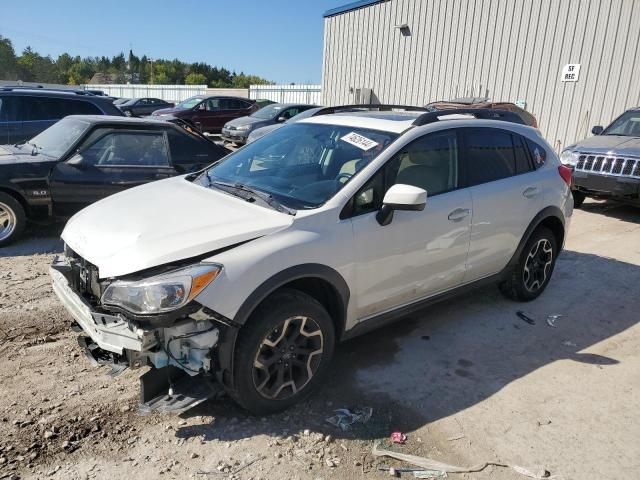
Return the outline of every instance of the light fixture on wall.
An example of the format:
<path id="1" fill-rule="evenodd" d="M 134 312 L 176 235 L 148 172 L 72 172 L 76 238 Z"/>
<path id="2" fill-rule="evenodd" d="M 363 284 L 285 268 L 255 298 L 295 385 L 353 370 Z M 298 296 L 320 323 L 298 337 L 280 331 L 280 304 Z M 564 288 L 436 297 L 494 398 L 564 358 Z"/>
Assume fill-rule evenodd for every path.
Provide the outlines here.
<path id="1" fill-rule="evenodd" d="M 410 28 L 409 28 L 408 24 L 404 23 L 403 24 L 395 25 L 394 28 L 399 29 L 402 35 L 405 36 L 410 36 L 411 34 Z"/>

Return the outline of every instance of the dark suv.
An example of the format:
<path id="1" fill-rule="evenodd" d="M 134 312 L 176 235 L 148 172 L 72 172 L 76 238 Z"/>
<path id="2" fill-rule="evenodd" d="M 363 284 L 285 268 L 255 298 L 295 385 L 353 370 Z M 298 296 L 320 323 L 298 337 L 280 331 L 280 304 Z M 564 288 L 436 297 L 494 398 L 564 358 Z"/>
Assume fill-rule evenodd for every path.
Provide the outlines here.
<path id="1" fill-rule="evenodd" d="M 32 138 L 52 125 L 59 120 L 69 115 L 110 115 L 123 116 L 122 112 L 112 104 L 112 99 L 102 96 L 98 96 L 79 90 L 54 90 L 34 88 L 10 87 L 1 87 L 0 92 L 0 144 L 16 144 Z"/>
<path id="2" fill-rule="evenodd" d="M 173 116 L 179 118 L 186 119 L 190 121 L 203 132 L 212 133 L 220 133 L 224 125 L 229 121 L 240 117 L 247 116 L 261 108 L 255 101 L 246 98 L 236 97 L 206 96 L 194 96 L 177 104 L 172 108 L 168 108 L 157 110 L 151 116 Z"/>

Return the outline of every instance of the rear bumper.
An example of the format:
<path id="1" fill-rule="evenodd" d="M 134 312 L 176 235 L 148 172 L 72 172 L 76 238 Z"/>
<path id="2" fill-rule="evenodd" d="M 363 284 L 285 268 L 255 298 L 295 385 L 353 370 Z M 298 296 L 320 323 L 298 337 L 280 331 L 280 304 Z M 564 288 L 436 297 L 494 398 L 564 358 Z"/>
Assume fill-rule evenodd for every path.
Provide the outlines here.
<path id="1" fill-rule="evenodd" d="M 246 143 L 249 133 L 250 132 L 244 132 L 222 129 L 221 136 L 222 140 L 235 143 L 242 144 Z"/>
<path id="2" fill-rule="evenodd" d="M 572 189 L 582 192 L 588 195 L 612 197 L 617 197 L 638 198 L 640 195 L 640 179 L 627 177 L 603 175 L 574 170 L 573 174 Z"/>
<path id="3" fill-rule="evenodd" d="M 76 321 L 82 329 L 101 349 L 121 355 L 127 350 L 138 352 L 148 349 L 155 341 L 151 332 L 140 329 L 121 316 L 103 314 L 92 309 L 91 305 L 72 289 L 68 280 L 63 273 L 68 264 L 64 258 L 57 257 L 50 268 L 53 290 L 63 305 Z"/>

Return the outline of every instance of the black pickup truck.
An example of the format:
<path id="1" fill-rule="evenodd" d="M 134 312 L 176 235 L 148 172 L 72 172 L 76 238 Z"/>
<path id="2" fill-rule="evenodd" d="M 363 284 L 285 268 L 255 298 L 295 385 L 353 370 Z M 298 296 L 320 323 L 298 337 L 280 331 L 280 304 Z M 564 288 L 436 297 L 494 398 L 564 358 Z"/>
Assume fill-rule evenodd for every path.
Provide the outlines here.
<path id="1" fill-rule="evenodd" d="M 20 236 L 27 221 L 44 222 L 67 218 L 89 204 L 130 187 L 200 169 L 224 157 L 229 151 L 204 137 L 186 121 L 178 119 L 157 120 L 95 115 L 97 116 L 68 116 L 30 140 L 20 144 L 0 146 L 0 247 L 8 244 Z"/>

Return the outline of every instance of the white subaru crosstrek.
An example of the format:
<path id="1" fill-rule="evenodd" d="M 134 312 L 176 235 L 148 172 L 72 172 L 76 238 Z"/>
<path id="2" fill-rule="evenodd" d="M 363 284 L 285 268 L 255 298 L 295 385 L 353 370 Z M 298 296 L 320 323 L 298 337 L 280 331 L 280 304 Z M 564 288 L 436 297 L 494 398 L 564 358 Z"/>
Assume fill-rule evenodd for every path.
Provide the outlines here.
<path id="1" fill-rule="evenodd" d="M 488 281 L 496 282 L 508 297 L 525 302 L 536 298 L 547 288 L 572 215 L 571 174 L 537 130 L 523 125 L 514 113 L 482 110 L 431 113 L 381 110 L 326 114 L 287 125 L 233 153 L 203 171 L 141 186 L 99 201 L 71 218 L 64 231 L 65 253 L 54 261 L 51 270 L 54 290 L 75 319 L 83 342 L 99 358 L 132 367 L 151 367 L 142 377 L 142 405 L 179 409 L 223 387 L 239 404 L 258 415 L 288 408 L 313 390 L 327 373 L 337 343 L 394 320 L 445 297 Z"/>

